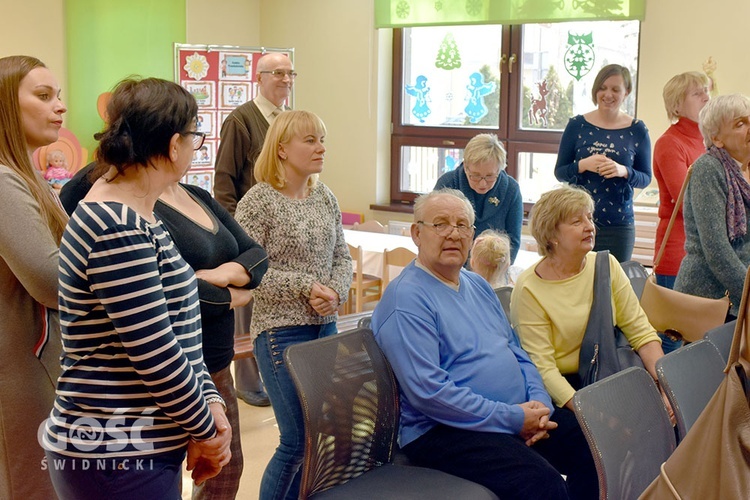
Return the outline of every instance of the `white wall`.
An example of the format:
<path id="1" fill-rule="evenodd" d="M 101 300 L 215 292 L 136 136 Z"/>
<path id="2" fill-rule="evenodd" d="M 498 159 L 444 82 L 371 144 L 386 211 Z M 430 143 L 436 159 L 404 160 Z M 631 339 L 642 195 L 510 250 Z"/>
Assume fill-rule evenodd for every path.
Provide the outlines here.
<path id="1" fill-rule="evenodd" d="M 373 25 L 373 0 L 215 0 L 211 2 L 187 0 L 187 43 L 257 46 L 288 46 L 296 48 L 296 68 L 300 74 L 296 84 L 296 107 L 318 113 L 328 125 L 327 160 L 322 180 L 336 193 L 343 210 L 364 212 L 368 218 L 375 216 L 381 220 L 406 217 L 369 211 L 370 204 L 387 202 L 389 198 L 390 158 L 389 144 L 391 84 L 390 63 L 391 57 L 390 30 L 374 30 Z M 641 34 L 638 116 L 649 126 L 653 142 L 668 126 L 661 95 L 663 85 L 672 75 L 685 71 L 701 69 L 702 62 L 712 55 L 718 63 L 716 77 L 721 93 L 740 92 L 750 95 L 750 84 L 747 79 L 747 21 L 750 17 L 750 3 L 746 0 L 719 0 L 713 4 L 686 2 L 682 0 L 649 0 Z M 60 80 L 64 88 L 75 83 L 66 81 L 64 47 L 63 0 L 38 0 L 31 2 L 0 0 L 0 10 L 3 14 L 3 28 L 0 32 L 0 55 L 27 53 L 43 59 Z M 86 36 L 82 32 L 68 36 Z"/>

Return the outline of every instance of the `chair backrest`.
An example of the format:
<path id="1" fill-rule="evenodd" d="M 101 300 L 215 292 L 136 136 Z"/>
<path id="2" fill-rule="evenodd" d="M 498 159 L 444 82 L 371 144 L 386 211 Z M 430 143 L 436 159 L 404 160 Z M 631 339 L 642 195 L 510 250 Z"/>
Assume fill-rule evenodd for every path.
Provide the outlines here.
<path id="1" fill-rule="evenodd" d="M 416 258 L 416 254 L 412 251 L 406 248 L 398 247 L 391 250 L 385 250 L 383 253 L 383 270 L 382 275 L 383 291 L 386 288 L 390 280 L 390 266 L 400 267 L 404 267 Z"/>
<path id="2" fill-rule="evenodd" d="M 726 363 L 728 360 L 737 320 L 736 319 L 732 321 L 710 330 L 705 334 L 704 338 L 710 341 L 717 349 Z"/>
<path id="3" fill-rule="evenodd" d="M 374 468 L 391 461 L 399 417 L 398 392 L 395 378 L 389 364 L 376 343 L 371 329 L 359 329 L 291 346 L 286 349 L 284 356 L 302 404 L 305 426 L 306 441 L 300 494 L 300 498 L 306 498 L 315 493 L 346 482 Z"/>
<path id="4" fill-rule="evenodd" d="M 640 300 L 644 289 L 645 283 L 649 276 L 649 273 L 641 263 L 636 261 L 631 260 L 620 263 L 620 265 L 628 277 L 638 299 Z"/>
<path id="5" fill-rule="evenodd" d="M 369 315 L 359 319 L 358 324 L 358 328 L 364 328 L 368 329 L 371 327 L 371 323 L 372 317 L 373 316 Z"/>
<path id="6" fill-rule="evenodd" d="M 661 465 L 675 449 L 675 435 L 660 394 L 651 376 L 643 368 L 631 367 L 577 391 L 573 399 L 574 410 L 592 451 L 599 479 L 600 498 L 624 500 L 636 499 L 659 474 Z"/>
<path id="7" fill-rule="evenodd" d="M 362 264 L 363 256 L 363 251 L 362 246 L 356 247 L 348 243 L 347 244 L 353 264 L 353 271 L 355 274 L 354 278 L 356 279 L 358 274 L 361 280 L 362 273 L 362 269 L 363 263 Z"/>
<path id="8" fill-rule="evenodd" d="M 349 212 L 341 211 L 342 221 L 342 225 L 349 226 L 362 223 L 364 220 L 364 215 L 361 213 Z"/>
<path id="9" fill-rule="evenodd" d="M 356 223 L 352 226 L 351 230 L 365 231 L 379 233 L 386 233 L 388 229 L 379 222 L 375 220 L 370 220 L 360 223 Z"/>
<path id="10" fill-rule="evenodd" d="M 510 285 L 505 285 L 495 289 L 495 292 L 499 300 L 508 320 L 510 320 L 510 301 L 512 292 L 514 287 Z"/>
<path id="11" fill-rule="evenodd" d="M 726 363 L 716 347 L 705 338 L 678 349 L 659 359 L 656 364 L 656 369 L 659 381 L 672 407 L 677 421 L 678 436 L 681 441 L 700 415 L 724 378 L 724 370 Z"/>

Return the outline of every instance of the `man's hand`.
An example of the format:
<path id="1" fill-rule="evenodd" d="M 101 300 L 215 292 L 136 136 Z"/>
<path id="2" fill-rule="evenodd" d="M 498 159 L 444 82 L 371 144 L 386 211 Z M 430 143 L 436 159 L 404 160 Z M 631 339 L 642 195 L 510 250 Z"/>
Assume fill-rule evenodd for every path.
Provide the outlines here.
<path id="1" fill-rule="evenodd" d="M 550 413 L 550 409 L 541 402 L 533 400 L 519 405 L 524 410 L 524 424 L 520 435 L 525 441 L 527 446 L 531 446 L 541 439 L 548 438 L 548 431 L 557 428 L 557 423 L 549 420 Z"/>

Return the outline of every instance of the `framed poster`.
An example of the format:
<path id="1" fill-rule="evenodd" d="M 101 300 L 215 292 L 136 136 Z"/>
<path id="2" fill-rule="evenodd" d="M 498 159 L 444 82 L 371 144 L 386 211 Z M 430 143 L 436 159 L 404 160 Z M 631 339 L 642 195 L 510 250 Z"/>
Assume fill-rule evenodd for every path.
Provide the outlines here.
<path id="1" fill-rule="evenodd" d="M 216 111 L 200 109 L 197 116 L 197 125 L 196 130 L 205 133 L 207 138 L 213 138 L 217 137 L 216 124 Z"/>
<path id="2" fill-rule="evenodd" d="M 274 52 L 285 54 L 294 64 L 294 48 L 249 47 L 214 45 L 174 44 L 174 79 L 195 97 L 199 107 L 197 118 L 197 130 L 206 133 L 206 139 L 202 148 L 195 152 L 193 161 L 190 169 L 184 178 L 185 182 L 198 185 L 212 192 L 213 185 L 215 157 L 219 147 L 220 133 L 223 122 L 235 108 L 253 99 L 257 90 L 256 85 L 257 62 L 264 54 Z M 294 108 L 294 86 L 286 105 Z"/>
<path id="3" fill-rule="evenodd" d="M 249 83 L 235 82 L 220 82 L 221 94 L 221 100 L 219 106 L 221 108 L 233 108 L 245 103 L 253 97 L 250 96 L 251 86 Z"/>
<path id="4" fill-rule="evenodd" d="M 188 90 L 188 92 L 194 96 L 199 107 L 204 108 L 215 109 L 216 105 L 215 92 L 215 82 L 209 81 L 185 81 L 180 83 Z"/>
<path id="5" fill-rule="evenodd" d="M 212 192 L 214 177 L 214 170 L 209 168 L 210 169 L 192 169 L 184 176 L 183 181 L 184 183 L 194 185 L 202 188 L 209 192 Z"/>
<path id="6" fill-rule="evenodd" d="M 201 148 L 195 151 L 191 165 L 195 167 L 199 166 L 208 167 L 212 167 L 214 163 L 215 153 L 216 141 L 212 140 L 205 140 Z"/>

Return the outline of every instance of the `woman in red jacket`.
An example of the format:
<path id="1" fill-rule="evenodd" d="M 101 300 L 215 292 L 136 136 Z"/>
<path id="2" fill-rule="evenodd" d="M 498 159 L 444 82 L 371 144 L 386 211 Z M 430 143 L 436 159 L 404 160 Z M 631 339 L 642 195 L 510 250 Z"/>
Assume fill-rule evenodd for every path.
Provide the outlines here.
<path id="1" fill-rule="evenodd" d="M 659 250 L 689 166 L 706 150 L 698 125 L 698 114 L 709 100 L 708 87 L 708 79 L 705 74 L 697 72 L 687 72 L 675 76 L 668 81 L 663 90 L 663 95 L 666 111 L 672 124 L 656 142 L 654 149 L 653 171 L 658 183 L 660 200 L 658 215 L 659 219 L 656 235 L 655 252 Z M 668 288 L 672 288 L 682 260 L 685 255 L 685 236 L 681 206 L 677 207 L 679 211 L 667 242 L 664 254 L 655 270 L 657 283 Z M 671 340 L 662 336 L 664 353 L 670 352 L 680 346 L 681 342 Z"/>

